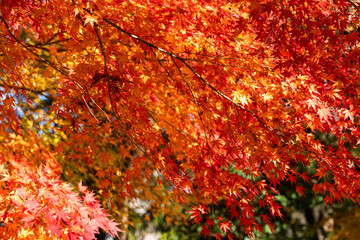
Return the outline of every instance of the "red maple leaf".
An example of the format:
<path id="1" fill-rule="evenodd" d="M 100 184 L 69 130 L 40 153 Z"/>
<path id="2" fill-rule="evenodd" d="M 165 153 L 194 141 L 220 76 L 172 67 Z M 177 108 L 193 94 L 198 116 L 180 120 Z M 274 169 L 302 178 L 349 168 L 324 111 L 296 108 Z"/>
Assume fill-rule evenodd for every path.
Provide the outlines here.
<path id="1" fill-rule="evenodd" d="M 265 208 L 266 204 L 267 203 L 263 200 L 261 198 L 258 202 L 260 208 Z"/>
<path id="2" fill-rule="evenodd" d="M 304 196 L 304 190 L 306 189 L 301 186 L 296 186 L 296 192 L 297 192 L 302 196 Z"/>
<path id="3" fill-rule="evenodd" d="M 46 229 L 50 231 L 52 235 L 53 236 L 58 235 L 56 236 L 60 237 L 62 232 L 61 230 L 61 227 L 55 222 L 50 222 L 50 223 L 47 227 Z"/>
<path id="4" fill-rule="evenodd" d="M 321 121 L 322 120 L 328 121 L 331 117 L 332 116 L 331 113 L 331 109 L 324 106 L 320 108 L 320 110 L 319 108 L 317 112 L 320 117 Z"/>
<path id="5" fill-rule="evenodd" d="M 80 192 L 85 194 L 87 190 L 87 187 L 83 185 L 82 186 L 82 182 L 81 180 L 78 184 L 78 188 Z"/>
<path id="6" fill-rule="evenodd" d="M 209 228 L 206 224 L 205 226 L 202 226 L 201 235 L 202 233 L 205 237 L 209 236 L 210 238 L 210 233 Z"/>
<path id="7" fill-rule="evenodd" d="M 228 221 L 222 222 L 220 222 L 219 226 L 221 230 L 225 233 L 227 233 L 230 229 L 231 231 L 231 227 L 232 223 L 230 223 L 229 219 Z"/>
<path id="8" fill-rule="evenodd" d="M 231 217 L 231 219 L 236 218 L 240 217 L 239 216 L 239 212 L 235 209 L 237 208 L 233 207 L 230 209 Z"/>

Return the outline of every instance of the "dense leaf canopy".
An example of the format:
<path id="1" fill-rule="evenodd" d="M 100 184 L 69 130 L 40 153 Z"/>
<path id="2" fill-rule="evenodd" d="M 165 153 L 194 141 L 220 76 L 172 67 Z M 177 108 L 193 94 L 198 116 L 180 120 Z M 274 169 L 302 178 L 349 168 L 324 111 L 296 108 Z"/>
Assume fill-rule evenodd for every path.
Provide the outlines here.
<path id="1" fill-rule="evenodd" d="M 190 220 L 202 224 L 204 236 L 232 236 L 231 231 L 240 226 L 250 235 L 253 230 L 262 230 L 264 224 L 271 225 L 272 218 L 282 217 L 281 208 L 275 197 L 281 184 L 291 184 L 298 194 L 303 195 L 305 188 L 298 182 L 308 182 L 316 194 L 321 194 L 328 205 L 346 198 L 359 203 L 359 160 L 352 154 L 360 140 L 359 113 L 359 7 L 355 0 L 286 0 L 238 1 L 130 0 L 48 0 L 44 1 L 2 0 L 0 6 L 0 175 L 1 222 L 6 234 L 13 237 L 34 238 L 53 236 L 66 239 L 80 236 L 91 240 L 99 227 L 114 235 L 119 229 L 109 220 L 94 195 L 79 184 L 80 195 L 64 180 L 79 182 L 81 178 L 102 196 L 104 205 L 120 222 L 124 206 L 136 197 L 149 200 L 156 212 L 162 209 L 155 204 L 183 203 L 189 207 Z M 313 135 L 317 132 L 334 134 L 337 146 L 325 145 Z M 211 213 L 211 207 L 224 202 L 228 214 L 217 216 Z M 316 174 L 309 176 L 299 166 L 314 166 Z"/>

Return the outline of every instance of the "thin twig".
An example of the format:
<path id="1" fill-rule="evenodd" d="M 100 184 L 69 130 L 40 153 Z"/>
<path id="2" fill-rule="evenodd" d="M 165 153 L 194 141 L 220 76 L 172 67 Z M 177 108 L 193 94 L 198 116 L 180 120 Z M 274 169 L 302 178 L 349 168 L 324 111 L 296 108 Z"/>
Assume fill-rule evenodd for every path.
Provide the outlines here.
<path id="1" fill-rule="evenodd" d="M 117 113 L 117 112 L 113 103 L 113 101 L 111 93 L 111 88 L 110 77 L 108 71 L 107 65 L 107 61 L 105 53 L 103 44 L 100 37 L 98 30 L 97 25 L 95 25 L 95 30 L 100 46 L 101 50 L 104 60 L 104 67 L 107 80 L 108 86 L 108 93 L 110 101 L 111 107 L 115 115 L 119 120 L 120 118 Z"/>
<path id="2" fill-rule="evenodd" d="M 45 96 L 47 96 L 43 94 L 45 93 L 52 89 L 56 89 L 55 88 L 51 88 L 39 89 L 35 90 L 37 89 L 31 89 L 27 87 L 23 86 L 10 85 L 6 83 L 2 80 L 3 83 L 0 83 L 0 87 L 5 87 L 5 86 L 11 89 L 24 90 L 28 92 L 29 92 L 42 95 Z"/>
<path id="3" fill-rule="evenodd" d="M 150 48 L 153 54 L 159 63 L 162 67 L 173 82 L 177 82 L 176 81 L 165 67 L 162 63 L 161 61 L 157 56 L 153 49 L 154 48 Z"/>
<path id="4" fill-rule="evenodd" d="M 359 12 L 360 12 L 360 8 L 353 2 L 350 0 L 346 0 Z"/>
<path id="5" fill-rule="evenodd" d="M 185 77 L 181 71 L 179 67 L 176 62 L 176 61 L 172 56 L 172 59 L 181 76 L 183 80 L 187 86 L 193 98 L 196 105 L 196 106 L 200 121 L 202 124 L 203 129 L 204 133 L 205 140 L 210 150 L 210 144 L 207 135 L 205 125 L 203 121 L 199 107 L 198 101 L 197 100 L 190 86 Z M 210 158 L 210 155 L 209 156 Z M 211 161 L 210 162 L 211 164 Z"/>

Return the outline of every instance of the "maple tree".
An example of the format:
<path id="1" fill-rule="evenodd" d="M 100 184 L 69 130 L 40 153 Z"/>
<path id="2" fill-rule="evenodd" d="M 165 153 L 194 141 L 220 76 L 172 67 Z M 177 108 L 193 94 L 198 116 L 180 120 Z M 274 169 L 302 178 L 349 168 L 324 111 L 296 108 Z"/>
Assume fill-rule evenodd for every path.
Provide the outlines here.
<path id="1" fill-rule="evenodd" d="M 41 1 L 3 0 L 0 6 L 0 47 L 1 81 L 0 96 L 2 100 L 0 111 L 1 167 L 1 220 L 9 235 L 14 237 L 35 238 L 52 236 L 62 238 L 81 236 L 90 240 L 99 227 L 115 235 L 119 228 L 107 216 L 92 193 L 79 184 L 80 197 L 70 185 L 57 179 L 79 182 L 82 174 L 102 197 L 103 205 L 120 220 L 122 207 L 134 198 L 158 200 L 164 203 L 171 201 L 189 205 L 190 221 L 203 224 L 202 234 L 209 236 L 232 238 L 232 230 L 240 225 L 249 236 L 254 230 L 262 231 L 264 223 L 272 227 L 272 218 L 282 217 L 280 204 L 275 197 L 279 192 L 278 187 L 285 183 L 291 184 L 299 195 L 303 195 L 305 190 L 300 181 L 310 183 L 315 194 L 322 194 L 327 205 L 346 198 L 359 203 L 359 161 L 353 153 L 359 141 L 358 109 L 359 87 L 359 8 L 357 2 L 348 0 L 268 1 L 182 1 L 152 0 L 114 1 L 98 0 Z M 317 131 L 334 135 L 337 140 L 336 148 L 324 144 L 313 136 Z M 225 204 L 228 213 L 221 217 L 211 214 L 212 207 L 221 202 Z M 307 166 L 315 165 L 315 174 L 311 175 L 299 170 L 299 165 Z M 255 211 L 255 205 L 262 209 L 261 215 Z"/>

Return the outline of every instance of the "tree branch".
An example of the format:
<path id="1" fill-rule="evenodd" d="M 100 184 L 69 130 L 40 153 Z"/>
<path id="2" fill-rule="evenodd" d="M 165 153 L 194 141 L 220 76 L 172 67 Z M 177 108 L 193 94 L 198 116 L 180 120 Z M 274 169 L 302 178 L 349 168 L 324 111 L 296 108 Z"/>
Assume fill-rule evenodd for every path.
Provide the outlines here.
<path id="1" fill-rule="evenodd" d="M 245 108 L 239 104 L 233 101 L 232 99 L 216 88 L 205 79 L 194 69 L 187 63 L 185 59 L 165 50 L 154 45 L 146 41 L 135 35 L 128 32 L 114 23 L 108 19 L 103 19 L 104 21 L 115 28 L 121 32 L 142 43 L 150 47 L 166 54 L 180 61 L 197 77 L 215 92 L 237 107 L 247 112 L 253 116 L 259 121 L 262 126 L 274 134 L 281 139 L 281 137 L 277 134 L 261 120 L 259 116 L 258 116 L 253 112 L 252 111 Z"/>
<path id="2" fill-rule="evenodd" d="M 31 89 L 27 87 L 23 86 L 19 86 L 6 84 L 3 80 L 3 83 L 0 83 L 0 87 L 5 87 L 5 86 L 9 88 L 14 89 L 25 90 L 25 91 L 37 94 L 41 94 L 41 95 L 45 96 L 44 93 L 48 92 L 50 90 L 56 89 L 54 88 L 38 89 Z"/>
<path id="3" fill-rule="evenodd" d="M 80 91 L 82 98 L 88 109 L 91 115 L 99 122 L 99 121 L 90 108 L 84 97 L 85 93 L 92 101 L 106 117 L 110 120 L 108 116 L 104 112 L 98 105 L 85 89 L 76 81 L 69 76 L 65 71 L 55 66 L 54 64 L 47 60 L 43 58 L 25 45 L 19 40 L 14 36 L 9 27 L 9 26 L 3 17 L 0 14 L 0 19 L 2 20 L 5 25 L 7 30 L 13 39 L 23 47 L 29 52 L 35 56 L 42 62 L 46 64 L 60 73 L 65 76 L 70 80 L 77 86 Z"/>
<path id="4" fill-rule="evenodd" d="M 346 0 L 359 12 L 360 12 L 360 8 L 353 2 L 350 0 Z"/>
<path id="5" fill-rule="evenodd" d="M 107 61 L 104 49 L 104 47 L 99 34 L 97 25 L 95 25 L 95 30 L 101 50 L 104 60 L 104 68 L 107 80 L 108 88 L 108 93 L 110 101 L 111 107 L 115 115 L 118 119 L 120 119 L 114 106 L 112 97 L 111 92 L 111 88 L 110 77 L 108 71 L 107 65 Z"/>

